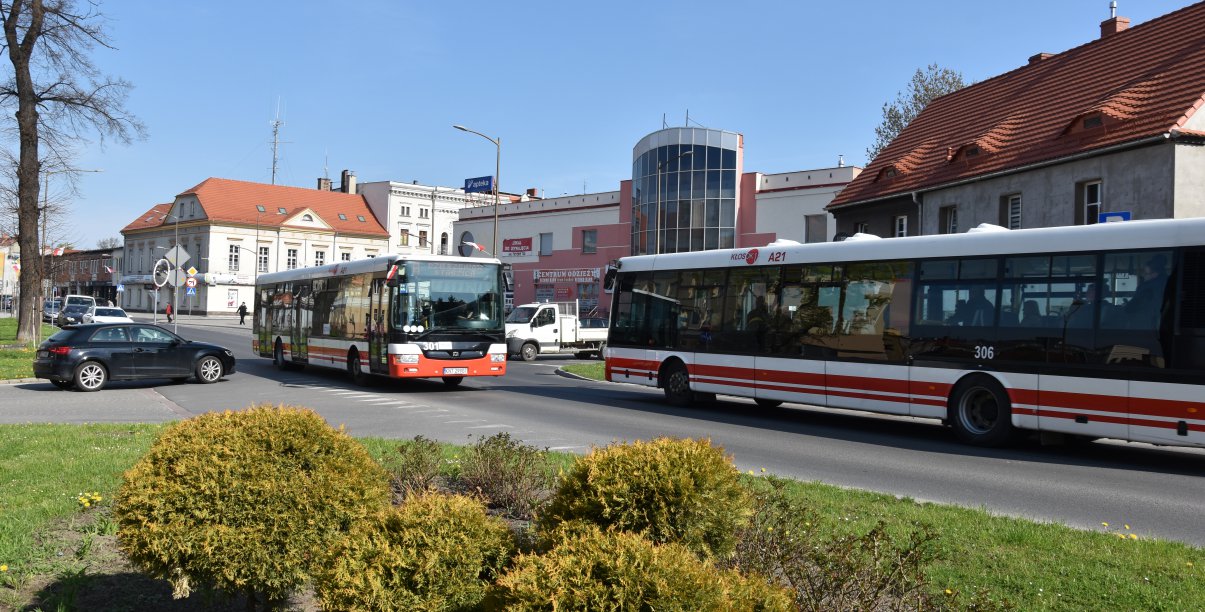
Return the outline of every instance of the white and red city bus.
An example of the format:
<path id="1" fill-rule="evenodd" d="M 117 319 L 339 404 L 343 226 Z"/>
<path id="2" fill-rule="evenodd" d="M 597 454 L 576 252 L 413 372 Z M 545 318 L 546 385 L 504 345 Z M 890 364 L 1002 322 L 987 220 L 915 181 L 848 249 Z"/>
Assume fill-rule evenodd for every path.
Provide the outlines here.
<path id="1" fill-rule="evenodd" d="M 964 234 L 882 239 L 861 234 L 842 242 L 804 245 L 784 240 L 762 247 L 621 258 L 611 281 L 614 293 L 606 361 L 606 379 L 663 388 L 668 402 L 681 405 L 716 394 L 746 397 L 771 408 L 785 402 L 942 419 L 967 443 L 1001 445 L 1020 430 L 1187 446 L 1205 446 L 1205 218 L 1126 222 L 1010 231 L 986 225 Z"/>
<path id="2" fill-rule="evenodd" d="M 280 368 L 313 365 L 346 369 L 353 379 L 361 384 L 369 374 L 398 378 L 440 378 L 453 387 L 471 376 L 503 376 L 507 369 L 503 301 L 504 283 L 500 261 L 492 258 L 465 258 L 449 256 L 388 254 L 371 258 L 260 275 L 256 282 L 253 349 L 258 355 L 272 358 Z"/>

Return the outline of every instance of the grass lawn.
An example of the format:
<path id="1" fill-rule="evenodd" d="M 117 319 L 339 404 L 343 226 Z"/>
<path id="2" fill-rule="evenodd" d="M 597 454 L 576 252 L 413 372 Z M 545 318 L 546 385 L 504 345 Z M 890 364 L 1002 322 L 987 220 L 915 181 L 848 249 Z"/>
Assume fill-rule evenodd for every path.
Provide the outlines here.
<path id="1" fill-rule="evenodd" d="M 993 516 L 984 511 L 916 502 L 887 495 L 846 490 L 817 483 L 792 483 L 791 493 L 816 510 L 832 530 L 860 532 L 883 520 L 891 532 L 903 538 L 918 523 L 932 524 L 939 535 L 939 558 L 929 568 L 932 588 L 971 592 L 984 587 L 996 598 L 1005 597 L 1021 610 L 1197 610 L 1205 600 L 1205 549 L 1146 538 L 1123 525 L 1102 526 L 1098 532 L 1085 532 L 1057 525 Z M 83 508 L 78 498 L 81 493 L 98 492 L 100 510 L 110 505 L 123 473 L 150 445 L 165 425 L 84 425 L 0 425 L 0 541 L 0 604 L 21 608 L 23 602 L 14 601 L 21 586 L 36 578 L 98 569 L 88 565 L 89 550 L 67 548 L 45 533 L 98 508 Z M 386 467 L 396 455 L 397 440 L 370 438 L 360 440 Z M 102 524 L 100 531 L 116 529 L 110 524 Z"/>
<path id="2" fill-rule="evenodd" d="M 0 379 L 29 378 L 33 376 L 32 364 L 36 347 L 31 345 L 24 348 L 7 348 L 0 350 Z M 0 317 L 0 345 L 8 346 L 15 344 L 17 329 L 17 319 L 13 317 Z M 42 324 L 42 339 L 49 337 L 60 329 L 54 326 Z"/>

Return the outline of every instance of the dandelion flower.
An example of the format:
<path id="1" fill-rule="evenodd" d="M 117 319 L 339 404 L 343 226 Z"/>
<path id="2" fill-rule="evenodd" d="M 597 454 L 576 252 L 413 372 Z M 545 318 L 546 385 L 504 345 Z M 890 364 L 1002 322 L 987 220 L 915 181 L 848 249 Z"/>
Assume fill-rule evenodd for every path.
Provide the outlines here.
<path id="1" fill-rule="evenodd" d="M 759 470 L 763 473 L 767 472 L 765 471 L 767 470 L 763 467 Z"/>
<path id="2" fill-rule="evenodd" d="M 954 592 L 950 589 L 948 588 L 943 592 L 948 595 L 952 595 L 953 593 Z"/>
<path id="3" fill-rule="evenodd" d="M 1139 537 L 1135 534 L 1131 533 L 1132 534 L 1129 534 L 1130 539 L 1135 540 L 1139 539 L 1137 538 Z"/>
<path id="4" fill-rule="evenodd" d="M 1108 527 L 1109 525 L 1109 523 L 1107 522 L 1102 522 L 1101 525 L 1105 527 Z"/>
<path id="5" fill-rule="evenodd" d="M 1131 528 L 1129 524 L 1125 524 L 1124 527 L 1127 531 L 1128 530 Z"/>
<path id="6" fill-rule="evenodd" d="M 0 572 L 7 572 L 9 567 L 5 564 L 0 564 Z"/>
<path id="7" fill-rule="evenodd" d="M 1193 562 L 1189 561 L 1185 563 L 1187 567 L 1194 567 L 1194 566 Z"/>

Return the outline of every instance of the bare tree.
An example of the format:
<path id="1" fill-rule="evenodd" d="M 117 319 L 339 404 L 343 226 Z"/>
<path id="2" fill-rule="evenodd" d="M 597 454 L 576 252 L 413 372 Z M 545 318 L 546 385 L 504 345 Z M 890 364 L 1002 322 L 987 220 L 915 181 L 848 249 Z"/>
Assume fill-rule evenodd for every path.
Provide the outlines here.
<path id="1" fill-rule="evenodd" d="M 876 140 L 866 151 L 868 164 L 920 113 L 929 102 L 936 98 L 962 88 L 966 86 L 961 73 L 932 64 L 923 71 L 918 68 L 909 83 L 907 92 L 898 92 L 894 102 L 884 103 L 882 123 L 875 130 Z"/>
<path id="2" fill-rule="evenodd" d="M 55 173 L 70 173 L 71 145 L 86 140 L 85 135 L 97 134 L 102 144 L 107 135 L 125 143 L 144 135 L 145 128 L 124 106 L 131 84 L 100 74 L 88 54 L 98 47 L 110 48 L 97 3 L 87 0 L 0 0 L 0 20 L 4 33 L 4 46 L 14 71 L 0 85 L 0 104 L 14 108 L 19 145 L 16 169 L 17 232 L 23 270 L 40 269 L 39 227 L 42 215 L 39 200 L 41 177 L 49 175 L 43 165 L 59 166 Z M 42 279 L 37 275 L 26 273 L 20 279 L 21 300 L 17 340 L 27 342 L 36 337 L 39 323 L 35 308 Z"/>
<path id="3" fill-rule="evenodd" d="M 123 239 L 120 237 L 107 237 L 98 241 L 96 247 L 98 249 L 113 249 L 123 246 Z"/>

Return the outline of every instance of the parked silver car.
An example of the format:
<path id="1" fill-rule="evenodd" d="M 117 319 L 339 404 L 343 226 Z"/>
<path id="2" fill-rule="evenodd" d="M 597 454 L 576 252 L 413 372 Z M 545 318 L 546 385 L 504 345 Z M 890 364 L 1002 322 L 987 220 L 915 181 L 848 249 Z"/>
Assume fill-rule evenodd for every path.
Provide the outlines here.
<path id="1" fill-rule="evenodd" d="M 55 323 L 62 305 L 61 300 L 45 300 L 43 304 L 43 322 L 48 323 Z"/>

